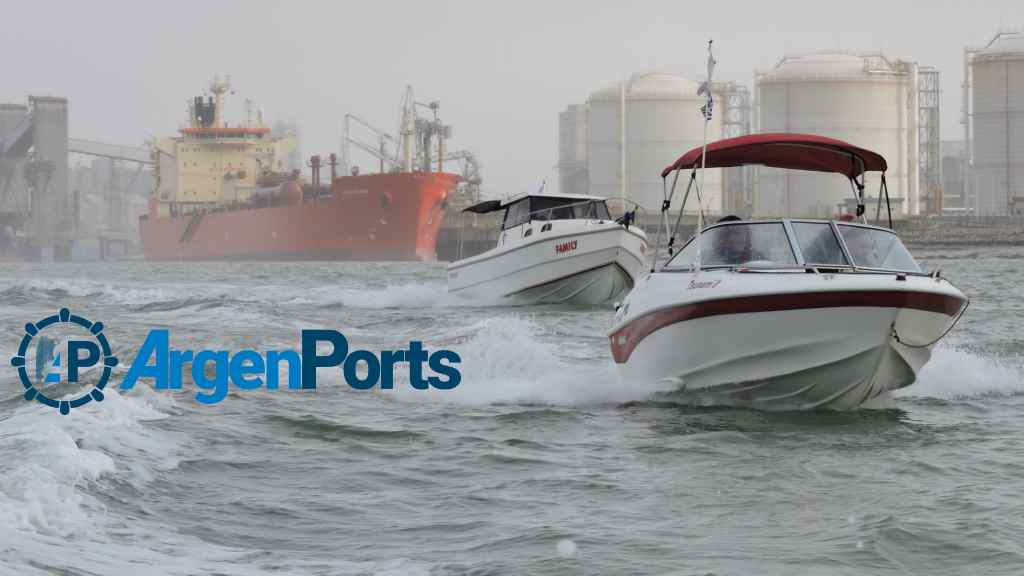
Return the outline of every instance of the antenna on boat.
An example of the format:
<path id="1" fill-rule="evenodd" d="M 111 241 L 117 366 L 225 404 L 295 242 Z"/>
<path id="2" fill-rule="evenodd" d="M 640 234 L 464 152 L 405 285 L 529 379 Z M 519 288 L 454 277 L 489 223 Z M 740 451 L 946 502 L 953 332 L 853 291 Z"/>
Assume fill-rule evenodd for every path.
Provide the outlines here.
<path id="1" fill-rule="evenodd" d="M 700 182 L 698 188 L 698 222 L 695 240 L 697 244 L 697 251 L 696 272 L 701 271 L 702 259 L 701 233 L 703 226 L 703 203 L 699 192 L 704 189 L 706 168 L 707 142 L 708 127 L 713 115 L 712 79 L 716 61 L 712 55 L 713 39 L 708 39 L 707 79 L 699 88 L 698 95 L 706 95 L 706 103 L 701 109 L 704 119 L 703 140 L 701 158 L 701 169 Z"/>

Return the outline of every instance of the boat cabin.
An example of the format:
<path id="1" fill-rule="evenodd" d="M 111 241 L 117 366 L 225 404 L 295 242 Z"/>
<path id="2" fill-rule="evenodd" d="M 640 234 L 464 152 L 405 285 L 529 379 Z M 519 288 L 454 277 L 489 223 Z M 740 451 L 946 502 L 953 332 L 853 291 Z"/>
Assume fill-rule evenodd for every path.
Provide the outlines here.
<path id="1" fill-rule="evenodd" d="M 734 221 L 721 222 L 704 229 L 700 237 L 700 268 L 799 268 L 842 271 L 855 269 L 922 273 L 921 269 L 895 233 L 889 229 L 859 223 L 822 220 L 781 219 L 777 220 Z M 689 270 L 697 261 L 697 244 L 694 236 L 665 265 L 665 270 Z"/>
<path id="2" fill-rule="evenodd" d="M 485 214 L 503 210 L 502 231 L 498 239 L 498 246 L 503 246 L 510 242 L 514 244 L 535 239 L 534 233 L 549 233 L 566 225 L 573 225 L 568 221 L 592 221 L 603 222 L 612 220 L 605 198 L 595 196 L 570 194 L 556 195 L 534 194 L 521 194 L 505 201 L 495 200 L 484 201 L 464 209 L 464 213 Z M 533 225 L 538 222 L 542 222 L 540 226 Z"/>
<path id="3" fill-rule="evenodd" d="M 505 230 L 533 221 L 574 220 L 611 220 L 607 204 L 603 198 L 579 195 L 550 196 L 544 195 L 531 195 L 512 200 L 502 206 L 505 210 L 502 227 Z"/>
<path id="4" fill-rule="evenodd" d="M 569 194 L 557 195 L 521 194 L 503 202 L 499 200 L 488 200 L 466 208 L 463 212 L 483 214 L 504 210 L 502 229 L 507 230 L 511 228 L 535 221 L 572 220 L 611 220 L 610 214 L 605 199 L 595 196 Z"/>

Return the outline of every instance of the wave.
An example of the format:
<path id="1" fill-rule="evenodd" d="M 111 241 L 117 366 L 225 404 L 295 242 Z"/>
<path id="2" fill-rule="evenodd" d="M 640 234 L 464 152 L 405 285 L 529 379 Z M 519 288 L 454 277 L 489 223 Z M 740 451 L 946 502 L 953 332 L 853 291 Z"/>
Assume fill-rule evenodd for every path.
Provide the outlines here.
<path id="1" fill-rule="evenodd" d="M 434 282 L 403 284 L 390 284 L 378 287 L 358 286 L 346 287 L 333 285 L 304 288 L 288 285 L 261 284 L 257 286 L 242 287 L 208 283 L 186 283 L 157 287 L 140 284 L 126 284 L 118 285 L 90 280 L 47 279 L 20 279 L 14 284 L 0 287 L 0 303 L 13 304 L 39 304 L 50 301 L 63 305 L 68 298 L 87 299 L 99 305 L 121 305 L 134 312 L 168 312 L 190 307 L 204 309 L 239 304 L 293 305 L 326 308 L 342 307 L 376 309 L 393 308 L 431 308 L 473 306 L 495 304 L 490 300 L 478 300 L 448 294 L 446 284 Z"/>
<path id="2" fill-rule="evenodd" d="M 188 298 L 159 300 L 152 300 L 141 304 L 126 306 L 131 312 L 167 312 L 179 310 L 185 308 L 195 308 L 198 310 L 204 310 L 221 307 L 231 302 L 229 299 L 223 297 L 211 298 L 189 297 Z"/>
<path id="3" fill-rule="evenodd" d="M 146 423 L 166 418 L 180 408 L 169 396 L 141 389 L 125 396 L 109 388 L 104 401 L 76 409 L 71 416 L 63 416 L 48 407 L 25 403 L 0 419 L 0 462 L 5 463 L 0 478 L 0 537 L 6 552 L 0 556 L 0 573 L 33 575 L 56 574 L 229 574 L 327 573 L 343 575 L 396 574 L 431 574 L 434 565 L 402 558 L 360 562 L 334 558 L 310 558 L 298 554 L 274 553 L 272 566 L 267 564 L 268 552 L 218 545 L 193 534 L 179 532 L 162 519 L 147 519 L 148 513 L 141 508 L 135 513 L 122 511 L 125 489 L 143 493 L 161 472 L 198 462 L 184 457 L 196 451 L 184 434 Z M 299 426 L 311 425 L 298 418 Z"/>
<path id="4" fill-rule="evenodd" d="M 297 435 L 303 437 L 313 437 L 330 441 L 341 441 L 347 439 L 406 442 L 423 438 L 423 434 L 407 430 L 389 430 L 332 422 L 326 419 L 306 414 L 308 415 L 295 417 L 278 415 L 271 415 L 265 419 L 270 422 L 281 425 L 289 429 Z"/>
<path id="5" fill-rule="evenodd" d="M 311 290 L 293 298 L 290 303 L 301 304 L 310 304 L 323 308 L 332 308 L 345 307 L 374 309 L 393 308 L 430 308 L 472 305 L 473 301 L 449 294 L 446 285 L 437 283 L 390 285 L 379 288 L 359 288 L 325 287 Z"/>
<path id="6" fill-rule="evenodd" d="M 118 473 L 118 478 L 140 488 L 152 479 L 156 469 L 175 465 L 175 438 L 173 434 L 155 431 L 143 426 L 143 422 L 162 418 L 166 415 L 144 394 L 127 397 L 108 387 L 104 402 L 91 404 L 75 410 L 73 417 L 63 416 L 53 409 L 35 403 L 18 406 L 10 416 L 0 421 L 0 455 L 13 465 L 0 477 L 0 525 L 12 531 L 27 531 L 56 536 L 66 536 L 92 527 L 91 515 L 102 507 L 85 488 L 94 485 L 105 475 Z"/>

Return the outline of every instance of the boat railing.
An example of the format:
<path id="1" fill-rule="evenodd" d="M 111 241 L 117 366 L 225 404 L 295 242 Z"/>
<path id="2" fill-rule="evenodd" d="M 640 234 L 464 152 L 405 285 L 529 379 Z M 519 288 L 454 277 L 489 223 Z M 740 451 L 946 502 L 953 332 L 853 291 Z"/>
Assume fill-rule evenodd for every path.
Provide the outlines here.
<path id="1" fill-rule="evenodd" d="M 616 222 L 628 226 L 638 222 L 644 222 L 648 220 L 648 212 L 642 205 L 630 199 L 622 197 L 613 197 L 606 200 L 607 203 L 617 202 L 624 204 L 621 211 L 623 213 L 617 217 L 613 216 Z M 613 212 L 609 204 L 609 213 Z"/>

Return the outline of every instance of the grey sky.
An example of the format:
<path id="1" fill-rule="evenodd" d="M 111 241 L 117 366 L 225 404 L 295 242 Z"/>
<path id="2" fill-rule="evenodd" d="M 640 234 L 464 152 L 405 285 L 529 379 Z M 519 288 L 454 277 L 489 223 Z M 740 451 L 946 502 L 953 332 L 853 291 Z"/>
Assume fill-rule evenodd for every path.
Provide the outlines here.
<path id="1" fill-rule="evenodd" d="M 754 70 L 771 67 L 784 53 L 831 48 L 884 51 L 889 56 L 938 66 L 943 76 L 943 139 L 958 138 L 963 45 L 984 43 L 1001 27 L 1024 26 L 1024 3 L 1019 0 L 910 2 L 897 0 L 732 2 L 637 1 L 626 2 L 564 1 L 367 2 L 105 1 L 45 3 L 4 0 L 0 58 L 0 101 L 23 101 L 28 93 L 70 97 L 72 136 L 135 146 L 152 136 L 171 135 L 184 119 L 185 99 L 201 92 L 214 72 L 231 73 L 236 91 L 228 119 L 240 120 L 245 96 L 264 107 L 269 121 L 294 118 L 303 130 L 303 154 L 337 152 L 343 113 L 351 110 L 390 130 L 396 125 L 398 104 L 405 84 L 413 84 L 419 98 L 441 100 L 443 119 L 456 127 L 452 148 L 470 148 L 482 158 L 486 192 L 500 194 L 536 188 L 543 179 L 556 183 L 557 113 L 567 104 L 584 100 L 589 92 L 638 70 L 666 69 L 696 78 L 703 73 L 704 41 L 715 38 L 719 77 L 751 84 Z"/>

